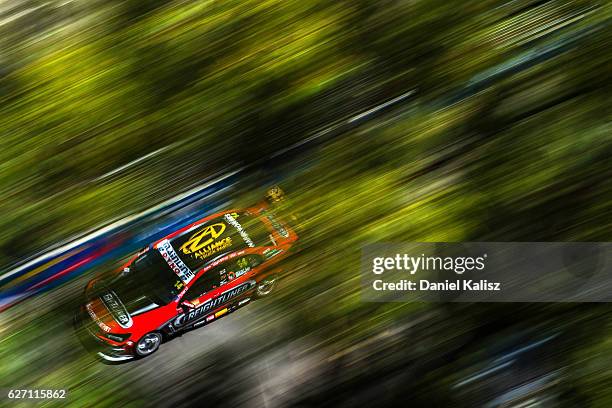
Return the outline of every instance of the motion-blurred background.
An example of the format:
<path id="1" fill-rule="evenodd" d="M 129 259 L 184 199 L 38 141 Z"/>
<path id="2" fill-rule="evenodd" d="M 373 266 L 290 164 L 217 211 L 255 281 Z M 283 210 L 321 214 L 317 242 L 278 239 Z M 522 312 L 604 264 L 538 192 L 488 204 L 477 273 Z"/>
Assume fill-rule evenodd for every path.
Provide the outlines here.
<path id="1" fill-rule="evenodd" d="M 610 121 L 610 2 L 594 0 L 559 1 L 491 0 L 456 2 L 437 0 L 277 1 L 101 0 L 0 0 L 0 292 L 41 290 L 0 313 L 0 388 L 67 388 L 72 406 L 371 406 L 612 407 L 612 323 L 608 304 L 375 304 L 360 302 L 359 290 L 360 247 L 365 243 L 391 241 L 610 241 L 612 222 L 612 137 Z M 242 206 L 261 198 L 266 185 L 278 183 L 286 190 L 291 213 L 298 214 L 302 249 L 286 266 L 293 271 L 274 298 L 256 303 L 208 327 L 169 342 L 149 359 L 118 366 L 104 366 L 85 353 L 72 333 L 69 317 L 87 279 L 104 268 L 115 267 L 125 254 L 49 275 L 43 282 L 28 283 L 46 268 L 26 270 L 24 265 L 81 237 L 105 238 L 101 228 L 120 224 L 109 241 L 139 237 L 144 242 L 172 221 L 180 224 L 188 212 L 182 205 L 151 217 L 151 209 L 237 170 L 239 174 L 199 205 L 200 216 L 222 205 Z"/>

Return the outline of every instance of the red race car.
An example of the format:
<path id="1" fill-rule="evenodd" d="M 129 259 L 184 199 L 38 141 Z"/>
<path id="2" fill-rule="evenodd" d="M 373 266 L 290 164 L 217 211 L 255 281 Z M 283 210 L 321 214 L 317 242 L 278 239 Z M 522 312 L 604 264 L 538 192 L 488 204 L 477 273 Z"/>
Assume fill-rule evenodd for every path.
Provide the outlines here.
<path id="1" fill-rule="evenodd" d="M 150 355 L 158 349 L 162 341 L 186 330 L 210 323 L 257 298 L 270 294 L 275 288 L 280 272 L 278 262 L 287 256 L 298 237 L 290 227 L 276 218 L 266 202 L 245 210 L 230 210 L 214 214 L 191 224 L 155 242 L 137 254 L 118 270 L 88 282 L 85 291 L 86 301 L 75 316 L 78 332 L 86 344 L 93 346 L 98 355 L 108 361 L 122 361 Z M 272 189 L 267 196 L 273 201 L 278 200 L 279 191 Z"/>

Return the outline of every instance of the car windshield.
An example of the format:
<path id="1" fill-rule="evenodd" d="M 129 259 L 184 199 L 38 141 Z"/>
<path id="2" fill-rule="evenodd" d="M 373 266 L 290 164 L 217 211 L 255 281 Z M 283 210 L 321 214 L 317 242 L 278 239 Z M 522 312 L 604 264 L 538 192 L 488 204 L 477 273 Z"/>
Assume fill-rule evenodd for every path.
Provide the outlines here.
<path id="1" fill-rule="evenodd" d="M 184 285 L 172 271 L 158 251 L 153 250 L 149 250 L 138 257 L 129 267 L 129 271 L 126 276 L 128 281 L 125 289 L 137 291 L 144 296 L 149 298 L 156 303 L 162 305 L 167 304 L 176 297 Z"/>

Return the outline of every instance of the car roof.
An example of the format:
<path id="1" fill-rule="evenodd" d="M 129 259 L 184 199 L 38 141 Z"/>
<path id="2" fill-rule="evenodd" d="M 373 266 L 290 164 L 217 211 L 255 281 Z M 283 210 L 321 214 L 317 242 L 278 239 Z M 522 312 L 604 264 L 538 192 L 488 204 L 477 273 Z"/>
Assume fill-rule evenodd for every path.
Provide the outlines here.
<path id="1" fill-rule="evenodd" d="M 227 212 L 214 215 L 203 222 L 195 224 L 170 239 L 170 243 L 181 259 L 190 269 L 194 271 L 219 258 L 232 252 L 256 246 L 246 228 L 242 226 L 241 221 L 247 219 L 247 215 L 236 212 Z"/>

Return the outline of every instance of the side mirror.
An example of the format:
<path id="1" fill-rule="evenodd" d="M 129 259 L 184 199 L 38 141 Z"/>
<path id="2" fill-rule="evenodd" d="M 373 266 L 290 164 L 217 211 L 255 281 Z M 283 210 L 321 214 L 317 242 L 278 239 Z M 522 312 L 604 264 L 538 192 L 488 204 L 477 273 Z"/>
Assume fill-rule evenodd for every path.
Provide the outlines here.
<path id="1" fill-rule="evenodd" d="M 185 300 L 180 303 L 181 307 L 183 307 L 185 309 L 195 309 L 195 305 L 194 304 L 190 302 Z"/>

